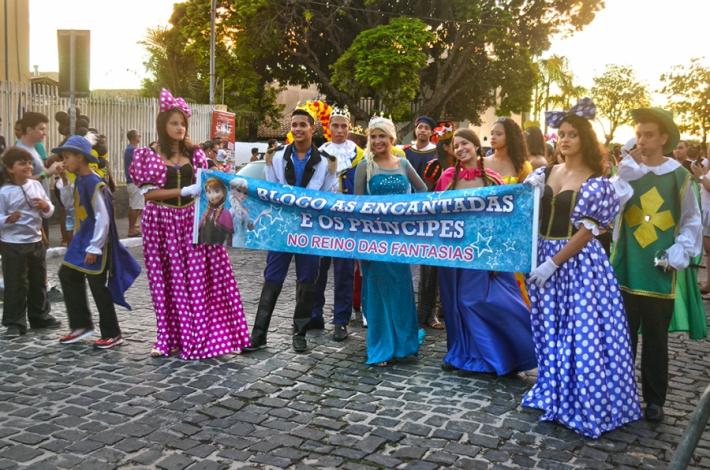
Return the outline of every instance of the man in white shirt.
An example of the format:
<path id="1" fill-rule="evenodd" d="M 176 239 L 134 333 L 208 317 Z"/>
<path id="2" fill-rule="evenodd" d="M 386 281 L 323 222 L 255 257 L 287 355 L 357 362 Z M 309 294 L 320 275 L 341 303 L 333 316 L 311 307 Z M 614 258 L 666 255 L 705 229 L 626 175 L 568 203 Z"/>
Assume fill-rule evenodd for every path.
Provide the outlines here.
<path id="1" fill-rule="evenodd" d="M 623 194 L 630 195 L 623 207 L 614 231 L 615 244 L 611 259 L 623 296 L 634 354 L 636 354 L 639 330 L 643 334 L 641 366 L 643 397 L 646 404 L 645 417 L 648 421 L 657 422 L 662 420 L 668 385 L 668 330 L 674 311 L 676 271 L 687 268 L 691 257 L 700 254 L 702 229 L 699 207 L 690 181 L 691 176 L 677 160 L 665 156 L 671 154 L 679 139 L 679 132 L 670 113 L 659 108 L 644 108 L 631 111 L 636 125 L 636 145 L 620 163 L 617 184 Z"/>
<path id="2" fill-rule="evenodd" d="M 254 351 L 265 347 L 270 320 L 289 268 L 291 260 L 295 256 L 297 282 L 296 287 L 296 303 L 293 319 L 292 347 L 295 352 L 305 352 L 307 348 L 306 333 L 311 317 L 315 294 L 315 282 L 318 273 L 319 257 L 312 255 L 268 251 L 267 264 L 264 273 L 264 282 L 251 335 L 251 346 L 245 348 L 245 352 Z M 281 149 L 270 149 L 265 155 L 265 179 L 270 182 L 316 190 L 332 191 L 337 184 L 336 167 L 335 159 L 320 152 L 311 142 L 315 128 L 315 119 L 305 110 L 296 108 L 291 114 L 291 130 L 295 142 Z"/>

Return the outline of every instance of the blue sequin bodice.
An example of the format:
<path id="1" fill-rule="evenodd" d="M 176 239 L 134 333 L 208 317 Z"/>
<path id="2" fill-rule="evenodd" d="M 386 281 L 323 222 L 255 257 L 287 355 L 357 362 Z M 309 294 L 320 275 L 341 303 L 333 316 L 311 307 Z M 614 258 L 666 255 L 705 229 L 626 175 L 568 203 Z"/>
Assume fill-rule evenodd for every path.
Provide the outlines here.
<path id="1" fill-rule="evenodd" d="M 376 174 L 371 177 L 368 186 L 369 195 L 406 194 L 410 192 L 410 183 L 406 176 L 401 174 L 393 174 L 379 173 L 381 174 Z"/>

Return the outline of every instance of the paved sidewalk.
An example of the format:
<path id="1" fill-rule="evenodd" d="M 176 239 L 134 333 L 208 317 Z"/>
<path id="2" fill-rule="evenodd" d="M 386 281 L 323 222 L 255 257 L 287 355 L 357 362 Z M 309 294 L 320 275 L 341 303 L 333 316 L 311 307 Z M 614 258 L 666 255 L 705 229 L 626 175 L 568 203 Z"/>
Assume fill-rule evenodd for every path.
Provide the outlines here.
<path id="1" fill-rule="evenodd" d="M 538 422 L 539 413 L 519 407 L 520 399 L 535 381 L 534 373 L 513 378 L 465 377 L 443 372 L 439 366 L 446 347 L 445 334 L 429 329 L 418 360 L 382 369 L 365 366 L 365 331 L 356 321 L 346 342 L 332 343 L 329 324 L 324 332 L 309 333 L 310 354 L 297 355 L 290 350 L 290 318 L 294 303 L 294 276 L 290 275 L 281 294 L 267 349 L 251 354 L 195 362 L 148 358 L 154 334 L 154 319 L 146 278 L 143 274 L 127 295 L 135 311 L 119 313 L 127 343 L 115 350 L 96 352 L 84 344 L 61 347 L 57 342 L 58 332 L 34 332 L 15 340 L 0 339 L 0 469 L 17 468 L 47 469 L 61 468 L 94 469 L 127 468 L 196 469 L 289 467 L 294 468 L 487 468 L 665 468 L 700 394 L 710 380 L 710 342 L 693 342 L 676 333 L 671 340 L 671 385 L 665 423 L 653 426 L 641 420 L 595 441 L 580 437 L 558 425 Z M 250 324 L 255 312 L 261 285 L 265 253 L 232 249 L 231 254 Z M 710 468 L 710 434 L 706 433 L 695 455 L 694 468 Z M 49 260 L 51 281 L 55 281 L 60 258 Z M 66 323 L 63 304 L 53 304 L 53 312 Z M 130 249 L 140 259 L 141 248 Z"/>

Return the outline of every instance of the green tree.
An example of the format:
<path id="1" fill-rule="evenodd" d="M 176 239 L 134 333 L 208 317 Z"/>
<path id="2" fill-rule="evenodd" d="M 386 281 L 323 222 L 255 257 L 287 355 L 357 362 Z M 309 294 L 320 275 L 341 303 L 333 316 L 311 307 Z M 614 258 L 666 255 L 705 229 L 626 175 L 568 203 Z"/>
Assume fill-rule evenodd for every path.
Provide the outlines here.
<path id="1" fill-rule="evenodd" d="M 545 112 L 549 110 L 554 86 L 562 81 L 567 73 L 567 66 L 565 57 L 553 55 L 548 58 L 537 61 L 533 64 L 534 72 L 534 85 L 532 97 L 532 117 L 536 120 L 543 116 Z"/>
<path id="2" fill-rule="evenodd" d="M 338 59 L 333 65 L 332 84 L 340 89 L 349 90 L 352 95 L 373 97 L 381 108 L 391 113 L 394 119 L 407 118 L 411 108 L 410 104 L 416 97 L 419 90 L 420 76 L 411 72 L 425 67 L 427 60 L 426 47 L 434 39 L 434 35 L 423 21 L 409 18 L 398 18 L 392 20 L 389 24 L 363 31 L 357 36 L 351 45 Z"/>
<path id="3" fill-rule="evenodd" d="M 496 105 L 501 113 L 529 109 L 534 72 L 532 59 L 548 48 L 550 35 L 579 30 L 591 21 L 603 0 L 480 0 L 344 0 L 337 2 L 326 0 L 242 0 L 235 3 L 233 22 L 236 49 L 243 47 L 244 41 L 257 39 L 259 46 L 253 58 L 269 63 L 264 76 L 282 83 L 306 85 L 316 84 L 327 100 L 348 105 L 360 120 L 368 117 L 365 109 L 360 106 L 362 98 L 378 97 L 389 102 L 402 98 L 411 107 L 411 88 L 419 82 L 415 100 L 419 105 L 418 113 L 478 122 L 480 114 L 489 106 Z M 374 36 L 392 40 L 393 23 L 401 29 L 403 25 L 392 22 L 392 18 L 409 17 L 413 28 L 426 24 L 407 49 L 375 45 L 370 51 L 373 58 L 366 58 L 365 44 Z M 423 32 L 428 32 L 433 36 L 422 50 Z M 364 70 L 385 74 L 382 78 L 364 76 Z M 422 51 L 426 52 L 426 62 L 420 62 Z M 405 115 L 403 104 L 397 110 Z"/>
<path id="4" fill-rule="evenodd" d="M 689 64 L 674 66 L 672 71 L 661 76 L 664 85 L 660 92 L 667 96 L 671 108 L 679 119 L 679 130 L 701 137 L 704 145 L 707 141 L 708 133 L 710 133 L 710 67 L 704 64 L 702 58 L 693 58 Z"/>
<path id="5" fill-rule="evenodd" d="M 144 66 L 153 75 L 142 80 L 142 94 L 147 97 L 157 97 L 161 87 L 167 88 L 177 95 L 191 97 L 195 96 L 200 88 L 197 73 L 197 59 L 184 51 L 182 47 L 176 30 L 163 27 L 149 29 L 144 40 L 139 43 L 145 47 L 149 57 Z"/>
<path id="6" fill-rule="evenodd" d="M 593 100 L 597 107 L 598 114 L 608 121 L 607 126 L 602 122 L 605 132 L 605 146 L 613 141 L 614 133 L 621 124 L 630 124 L 632 120 L 630 110 L 651 105 L 647 87 L 636 79 L 632 66 L 608 64 L 603 74 L 593 79 L 594 84 L 591 90 Z"/>
<path id="7" fill-rule="evenodd" d="M 562 109 L 568 109 L 579 99 L 587 93 L 586 88 L 574 84 L 574 75 L 569 69 L 567 59 L 561 56 L 553 55 L 548 58 L 539 60 L 534 63 L 535 78 L 532 96 L 531 117 L 533 121 L 543 118 L 546 112 L 552 107 L 558 107 Z M 545 125 L 545 133 L 548 126 Z"/>
<path id="8" fill-rule="evenodd" d="M 142 43 L 150 55 L 145 66 L 152 76 L 143 80 L 143 93 L 147 96 L 156 96 L 161 87 L 170 88 L 174 94 L 199 102 L 209 102 L 209 92 L 210 0 L 189 0 L 175 5 L 170 19 L 171 27 L 151 29 Z M 267 65 L 258 59 L 254 52 L 260 46 L 248 37 L 243 38 L 244 46 L 237 49 L 234 42 L 238 32 L 233 22 L 235 13 L 234 2 L 222 0 L 217 4 L 216 21 L 215 74 L 220 88 L 215 93 L 217 102 L 223 85 L 225 105 L 237 114 L 238 129 L 241 122 L 243 129 L 239 138 L 255 139 L 259 123 L 273 124 L 280 121 L 282 108 L 275 103 L 278 90 L 264 74 Z"/>

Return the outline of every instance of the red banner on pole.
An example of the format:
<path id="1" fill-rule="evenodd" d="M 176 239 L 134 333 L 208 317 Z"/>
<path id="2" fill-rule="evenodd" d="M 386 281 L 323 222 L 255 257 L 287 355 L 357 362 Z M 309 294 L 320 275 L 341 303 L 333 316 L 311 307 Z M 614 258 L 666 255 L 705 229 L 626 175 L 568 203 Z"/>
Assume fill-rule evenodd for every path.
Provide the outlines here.
<path id="1" fill-rule="evenodd" d="M 212 140 L 220 136 L 222 140 L 233 144 L 235 142 L 236 134 L 235 135 L 236 125 L 235 115 L 236 114 L 222 111 L 212 111 L 210 137 Z"/>

